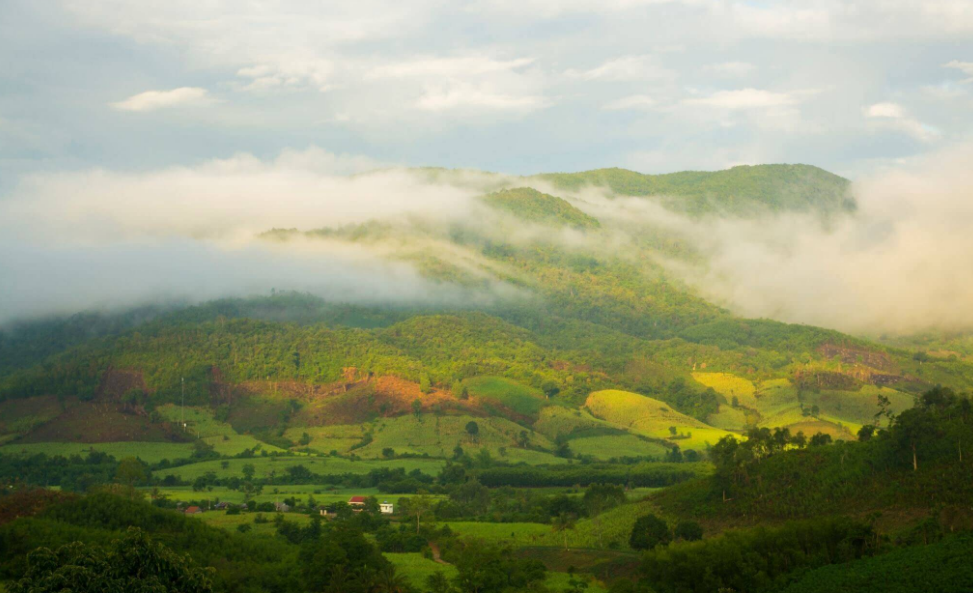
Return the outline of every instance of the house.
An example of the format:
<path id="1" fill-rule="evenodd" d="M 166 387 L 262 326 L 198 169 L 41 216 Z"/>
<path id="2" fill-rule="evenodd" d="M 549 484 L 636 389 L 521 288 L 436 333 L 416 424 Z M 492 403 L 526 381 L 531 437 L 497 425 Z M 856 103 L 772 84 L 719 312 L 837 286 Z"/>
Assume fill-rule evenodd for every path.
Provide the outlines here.
<path id="1" fill-rule="evenodd" d="M 198 506 L 189 506 L 184 512 L 185 514 L 190 515 L 202 513 L 204 511 Z"/>
<path id="2" fill-rule="evenodd" d="M 226 502 L 217 502 L 213 507 L 214 510 L 226 510 L 230 507 L 230 503 Z"/>
<path id="3" fill-rule="evenodd" d="M 290 510 L 290 506 L 285 503 L 281 502 L 275 502 L 274 507 L 277 512 L 289 512 Z"/>
<path id="4" fill-rule="evenodd" d="M 351 506 L 353 511 L 358 512 L 363 511 L 366 503 L 366 497 L 362 496 L 352 496 L 347 503 Z"/>
<path id="5" fill-rule="evenodd" d="M 394 511 L 393 504 L 386 501 L 383 501 L 379 506 L 381 514 L 393 514 Z"/>

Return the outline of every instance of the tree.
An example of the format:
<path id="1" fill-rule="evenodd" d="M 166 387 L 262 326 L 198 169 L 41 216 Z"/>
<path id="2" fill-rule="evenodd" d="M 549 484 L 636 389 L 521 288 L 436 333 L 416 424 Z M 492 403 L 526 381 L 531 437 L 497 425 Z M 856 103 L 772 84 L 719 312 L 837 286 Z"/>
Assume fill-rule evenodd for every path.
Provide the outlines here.
<path id="1" fill-rule="evenodd" d="M 306 432 L 303 432 L 299 442 L 302 446 L 308 446 L 310 443 L 312 439 L 310 434 Z"/>
<path id="2" fill-rule="evenodd" d="M 416 398 L 411 405 L 412 412 L 416 419 L 419 419 L 422 411 L 422 403 L 420 399 Z"/>
<path id="3" fill-rule="evenodd" d="M 875 433 L 876 427 L 872 425 L 863 425 L 859 430 L 857 434 L 858 440 L 863 442 L 870 440 Z"/>
<path id="4" fill-rule="evenodd" d="M 632 548 L 638 550 L 648 550 L 660 545 L 668 544 L 671 539 L 668 526 L 665 521 L 653 515 L 649 514 L 638 518 L 631 532 L 629 543 Z"/>
<path id="5" fill-rule="evenodd" d="M 828 434 L 821 433 L 819 432 L 812 436 L 809 442 L 809 446 L 815 447 L 816 446 L 822 446 L 830 444 L 832 441 L 832 437 Z"/>
<path id="6" fill-rule="evenodd" d="M 573 515 L 562 513 L 554 518 L 552 522 L 552 528 L 553 532 L 562 534 L 564 539 L 564 546 L 566 550 L 568 548 L 567 531 L 575 529 L 576 523 L 576 517 Z"/>
<path id="7" fill-rule="evenodd" d="M 255 465 L 248 463 L 243 465 L 242 470 L 244 477 L 247 481 L 252 481 L 255 474 Z"/>
<path id="8" fill-rule="evenodd" d="M 454 589 L 449 580 L 441 570 L 427 577 L 426 582 L 429 593 L 453 593 Z"/>
<path id="9" fill-rule="evenodd" d="M 689 520 L 684 520 L 677 523 L 674 532 L 674 536 L 676 539 L 680 539 L 688 541 L 696 541 L 702 539 L 703 535 L 703 529 L 697 522 Z"/>
<path id="10" fill-rule="evenodd" d="M 677 436 L 678 432 L 678 430 L 676 426 L 670 426 L 668 429 L 671 436 Z"/>
<path id="11" fill-rule="evenodd" d="M 560 393 L 560 389 L 558 385 L 553 381 L 546 381 L 542 386 L 542 390 L 548 398 L 554 397 Z"/>
<path id="12" fill-rule="evenodd" d="M 395 457 L 395 453 L 394 449 L 390 447 L 387 447 L 382 449 L 382 453 L 383 457 L 390 459 Z"/>
<path id="13" fill-rule="evenodd" d="M 466 425 L 465 429 L 468 434 L 473 442 L 476 442 L 478 437 L 479 432 L 479 428 L 478 424 L 474 421 L 469 421 Z"/>
<path id="14" fill-rule="evenodd" d="M 408 584 L 405 578 L 401 573 L 397 572 L 394 565 L 388 564 L 379 571 L 375 580 L 378 593 L 403 593 L 409 590 Z"/>
<path id="15" fill-rule="evenodd" d="M 133 457 L 128 457 L 120 461 L 116 473 L 116 479 L 122 484 L 132 487 L 136 484 L 145 480 L 146 474 L 144 464 L 139 460 Z"/>
<path id="16" fill-rule="evenodd" d="M 54 551 L 47 548 L 39 548 L 28 555 L 26 572 L 20 581 L 10 586 L 10 593 L 60 593 L 68 590 L 74 593 L 103 593 L 109 591 L 124 591 L 128 593 L 156 593 L 160 591 L 177 591 L 181 593 L 209 593 L 213 591 L 208 570 L 197 567 L 190 557 L 179 555 L 162 545 L 152 541 L 139 529 L 130 527 L 125 536 L 103 549 L 81 542 L 65 545 Z"/>
<path id="17" fill-rule="evenodd" d="M 420 491 L 420 493 L 410 498 L 403 498 L 400 502 L 405 513 L 416 517 L 416 533 L 420 532 L 420 522 L 423 517 L 430 518 L 434 507 L 434 500 L 429 497 L 424 491 Z"/>

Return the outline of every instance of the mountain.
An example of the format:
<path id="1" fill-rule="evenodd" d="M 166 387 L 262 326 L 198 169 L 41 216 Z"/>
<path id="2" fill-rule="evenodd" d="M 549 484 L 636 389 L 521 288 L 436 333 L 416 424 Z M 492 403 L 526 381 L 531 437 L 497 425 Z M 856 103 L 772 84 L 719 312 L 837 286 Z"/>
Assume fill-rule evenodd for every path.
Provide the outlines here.
<path id="1" fill-rule="evenodd" d="M 634 233 L 581 198 L 556 196 L 528 187 L 509 187 L 482 194 L 473 217 L 440 225 L 418 220 L 381 220 L 324 229 L 275 229 L 261 235 L 263 241 L 324 240 L 374 249 L 394 241 L 386 256 L 410 263 L 431 282 L 493 295 L 478 302 L 400 307 L 334 304 L 296 293 L 218 301 L 185 308 L 142 310 L 113 315 L 87 314 L 14 326 L 1 332 L 3 419 L 0 451 L 32 450 L 39 443 L 141 440 L 179 440 L 168 419 L 156 411 L 163 403 L 199 406 L 228 426 L 223 430 L 269 447 L 295 449 L 306 430 L 316 444 L 317 427 L 344 427 L 337 452 L 380 455 L 385 446 L 403 448 L 395 438 L 382 437 L 380 447 L 355 445 L 384 422 L 412 413 L 480 418 L 499 435 L 479 444 L 493 453 L 524 449 L 515 426 L 536 431 L 550 408 L 590 414 L 606 432 L 597 443 L 618 439 L 622 451 L 637 451 L 641 441 L 658 457 L 674 447 L 705 449 L 726 433 L 756 426 L 778 427 L 848 439 L 873 420 L 882 397 L 897 411 L 910 407 L 915 394 L 937 382 L 965 389 L 973 376 L 966 361 L 917 360 L 909 353 L 829 330 L 762 320 L 744 320 L 707 301 L 672 275 L 659 258 L 695 261 L 693 246 L 663 228 L 641 227 Z M 699 212 L 704 204 L 736 207 L 755 216 L 755 207 L 833 212 L 849 209 L 847 181 L 811 166 L 772 165 L 715 172 L 649 176 L 619 169 L 533 176 L 567 192 L 598 185 L 628 196 L 665 194 L 665 201 L 683 199 L 682 209 Z M 633 398 L 662 402 L 690 419 L 649 431 L 609 413 L 605 401 Z M 531 460 L 557 463 L 557 443 L 590 433 L 545 431 L 534 439 Z M 589 441 L 575 444 L 597 458 L 619 457 Z M 106 406 L 113 414 L 96 421 L 83 410 L 92 405 Z M 467 173 L 430 169 L 421 174 L 441 180 Z M 436 456 L 449 457 L 449 446 L 442 445 Z M 559 234 L 567 230 L 578 234 L 568 240 Z M 35 403 L 53 397 L 58 405 Z"/>

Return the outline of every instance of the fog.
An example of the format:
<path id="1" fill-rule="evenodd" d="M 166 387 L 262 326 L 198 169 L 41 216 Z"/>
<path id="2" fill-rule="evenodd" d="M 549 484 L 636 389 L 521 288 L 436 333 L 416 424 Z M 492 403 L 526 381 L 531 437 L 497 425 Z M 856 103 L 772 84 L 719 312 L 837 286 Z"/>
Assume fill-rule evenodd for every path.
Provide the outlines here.
<path id="1" fill-rule="evenodd" d="M 403 245 L 392 240 L 364 243 L 298 239 L 280 243 L 260 240 L 256 235 L 273 227 L 305 230 L 375 220 L 488 228 L 496 225 L 474 198 L 510 178 L 463 171 L 436 176 L 358 158 L 338 156 L 313 148 L 262 161 L 248 154 L 184 167 L 137 173 L 98 170 L 39 175 L 25 178 L 11 195 L 0 198 L 0 321 L 86 309 L 130 306 L 165 300 L 200 301 L 219 297 L 269 293 L 271 288 L 306 291 L 339 302 L 481 306 L 525 294 L 502 282 L 488 280 L 477 290 L 426 280 L 400 256 Z M 725 214 L 692 219 L 665 209 L 659 200 L 613 196 L 600 187 L 567 194 L 535 182 L 518 181 L 563 197 L 602 220 L 605 228 L 594 235 L 567 229 L 557 232 L 508 220 L 490 232 L 506 241 L 551 241 L 611 257 L 624 256 L 636 246 L 638 235 L 657 228 L 683 237 L 701 257 L 676 260 L 658 255 L 658 261 L 708 298 L 744 316 L 812 324 L 861 334 L 902 333 L 931 329 L 973 329 L 973 232 L 973 146 L 960 146 L 862 178 L 853 185 L 858 211 L 824 225 L 819 216 L 794 214 L 742 219 Z M 497 264 L 476 260 L 460 248 L 431 241 L 436 254 L 482 272 Z"/>
<path id="2" fill-rule="evenodd" d="M 599 200 L 590 195 L 583 205 L 603 218 L 665 229 L 685 237 L 701 253 L 706 264 L 692 265 L 684 261 L 662 261 L 706 297 L 742 315 L 817 325 L 865 335 L 898 334 L 937 329 L 973 330 L 973 166 L 973 147 L 964 144 L 863 177 L 852 186 L 858 212 L 825 225 L 817 215 L 792 214 L 744 219 L 719 214 L 699 220 L 689 219 L 663 209 L 657 202 L 638 199 Z"/>
<path id="3" fill-rule="evenodd" d="M 288 151 L 267 162 L 249 155 L 144 173 L 123 173 L 101 170 L 36 175 L 24 179 L 13 193 L 0 202 L 0 323 L 15 319 L 130 306 L 170 300 L 195 302 L 226 296 L 267 295 L 272 288 L 310 292 L 333 301 L 373 304 L 431 304 L 479 306 L 520 293 L 500 282 L 475 291 L 425 280 L 408 264 L 387 259 L 388 251 L 329 241 L 290 241 L 284 244 L 258 240 L 257 234 L 275 227 L 310 229 L 374 220 L 397 220 L 414 215 L 437 222 L 468 216 L 475 183 L 432 184 L 400 168 L 374 169 L 381 165 L 364 159 L 343 158 L 312 148 L 305 151 Z"/>

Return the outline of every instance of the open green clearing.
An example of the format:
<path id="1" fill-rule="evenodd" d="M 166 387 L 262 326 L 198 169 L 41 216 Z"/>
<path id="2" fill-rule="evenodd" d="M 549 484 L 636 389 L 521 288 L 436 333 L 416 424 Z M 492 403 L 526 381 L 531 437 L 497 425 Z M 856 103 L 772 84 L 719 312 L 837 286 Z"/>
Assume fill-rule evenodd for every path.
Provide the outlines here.
<path id="1" fill-rule="evenodd" d="M 220 477 L 244 477 L 243 470 L 244 465 L 251 464 L 255 469 L 255 477 L 262 478 L 284 475 L 289 467 L 304 466 L 314 474 L 334 476 L 348 474 L 364 475 L 374 469 L 385 468 L 393 469 L 402 468 L 407 472 L 417 469 L 429 475 L 436 475 L 446 462 L 436 459 L 351 460 L 345 458 L 305 456 L 301 457 L 258 457 L 208 461 L 177 467 L 167 468 L 155 471 L 154 475 L 161 477 L 171 474 L 184 480 L 191 481 L 211 471 Z M 223 463 L 227 464 L 226 468 L 221 467 Z"/>
<path id="2" fill-rule="evenodd" d="M 93 450 L 113 456 L 117 459 L 136 457 L 147 463 L 156 463 L 165 459 L 173 460 L 191 458 L 194 446 L 190 443 L 142 442 L 112 442 L 110 443 L 29 443 L 5 445 L 0 448 L 0 454 L 9 455 L 31 455 L 41 453 L 50 456 L 61 456 L 86 455 Z"/>

